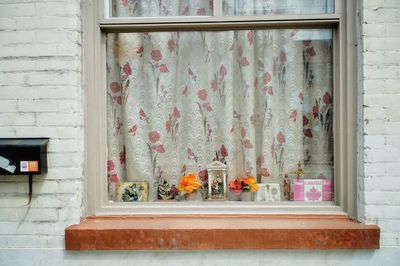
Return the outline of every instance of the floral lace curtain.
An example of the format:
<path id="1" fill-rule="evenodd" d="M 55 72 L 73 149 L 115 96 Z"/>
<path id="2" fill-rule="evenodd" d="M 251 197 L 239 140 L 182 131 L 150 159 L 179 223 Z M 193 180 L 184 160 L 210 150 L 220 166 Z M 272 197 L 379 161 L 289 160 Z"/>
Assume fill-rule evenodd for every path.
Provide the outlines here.
<path id="1" fill-rule="evenodd" d="M 314 14 L 333 13 L 334 7 L 334 0 L 223 0 L 223 11 L 224 15 L 255 15 L 278 14 Z"/>
<path id="2" fill-rule="evenodd" d="M 182 175 L 192 172 L 199 173 L 201 178 L 206 166 L 216 158 L 227 164 L 229 179 L 251 174 L 261 182 L 281 182 L 282 177 L 295 169 L 298 161 L 303 162 L 307 178 L 332 178 L 333 173 L 332 122 L 333 109 L 332 92 L 332 43 L 330 30 L 248 30 L 248 31 L 123 33 L 107 35 L 107 74 L 108 165 L 109 199 L 114 199 L 116 183 L 126 181 L 148 181 L 150 185 L 150 200 L 157 200 L 157 184 L 165 181 L 176 185 Z"/>
<path id="3" fill-rule="evenodd" d="M 112 0 L 112 10 L 113 16 L 120 17 L 148 17 L 171 16 L 201 16 L 212 15 L 213 4 L 213 0 Z"/>

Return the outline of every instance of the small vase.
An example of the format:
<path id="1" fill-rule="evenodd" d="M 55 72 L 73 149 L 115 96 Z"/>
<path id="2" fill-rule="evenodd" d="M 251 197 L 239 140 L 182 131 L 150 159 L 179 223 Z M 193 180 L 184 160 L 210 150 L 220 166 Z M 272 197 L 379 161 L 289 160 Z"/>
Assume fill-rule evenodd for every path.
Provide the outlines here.
<path id="1" fill-rule="evenodd" d="M 252 201 L 253 194 L 252 191 L 244 191 L 240 194 L 241 200 L 242 201 Z"/>
<path id="2" fill-rule="evenodd" d="M 188 193 L 183 196 L 185 196 L 185 200 L 188 201 L 196 201 L 197 196 L 196 194 L 198 193 L 194 192 L 190 192 L 192 193 Z"/>

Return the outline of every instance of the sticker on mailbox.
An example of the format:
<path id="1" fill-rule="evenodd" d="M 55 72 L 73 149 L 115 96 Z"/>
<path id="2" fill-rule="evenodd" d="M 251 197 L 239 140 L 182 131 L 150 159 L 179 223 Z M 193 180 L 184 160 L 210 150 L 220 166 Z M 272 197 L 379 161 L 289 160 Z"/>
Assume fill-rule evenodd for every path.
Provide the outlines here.
<path id="1" fill-rule="evenodd" d="M 20 172 L 38 172 L 38 161 L 21 161 L 20 164 Z"/>

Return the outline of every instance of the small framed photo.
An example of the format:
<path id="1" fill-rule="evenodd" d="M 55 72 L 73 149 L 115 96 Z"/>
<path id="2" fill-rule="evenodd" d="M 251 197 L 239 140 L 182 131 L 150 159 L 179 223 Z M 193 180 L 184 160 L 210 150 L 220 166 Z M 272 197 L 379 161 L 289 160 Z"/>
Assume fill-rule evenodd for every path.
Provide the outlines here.
<path id="1" fill-rule="evenodd" d="M 257 193 L 257 201 L 276 202 L 281 201 L 281 193 L 280 184 L 278 183 L 262 183 L 257 185 L 260 187 Z"/>
<path id="2" fill-rule="evenodd" d="M 227 169 L 226 165 L 218 161 L 214 161 L 214 162 L 207 166 L 208 178 L 208 199 L 216 199 L 225 200 L 227 197 Z"/>
<path id="3" fill-rule="evenodd" d="M 116 201 L 119 202 L 144 202 L 148 201 L 148 182 L 146 181 L 140 181 L 138 182 L 127 182 L 119 183 L 119 184 L 116 189 Z"/>

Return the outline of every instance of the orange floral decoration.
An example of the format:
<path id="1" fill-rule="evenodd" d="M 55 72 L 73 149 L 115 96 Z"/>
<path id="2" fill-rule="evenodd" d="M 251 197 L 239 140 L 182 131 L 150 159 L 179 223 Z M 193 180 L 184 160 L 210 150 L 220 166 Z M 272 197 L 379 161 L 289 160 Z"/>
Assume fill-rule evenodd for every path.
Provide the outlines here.
<path id="1" fill-rule="evenodd" d="M 258 186 L 256 181 L 254 177 L 252 176 L 248 176 L 250 177 L 243 177 L 241 180 L 241 181 L 244 185 L 244 189 L 246 187 L 248 187 L 248 189 L 256 192 L 257 190 L 258 192 Z"/>
<path id="2" fill-rule="evenodd" d="M 183 176 L 178 186 L 178 189 L 180 192 L 191 193 L 195 191 L 201 187 L 201 184 L 198 179 L 196 174 L 189 174 L 184 176 Z"/>

